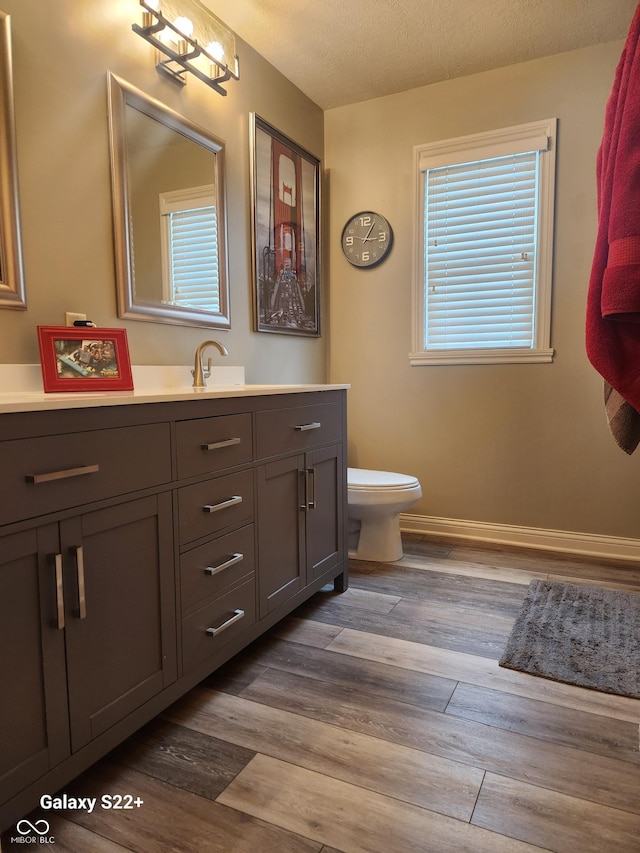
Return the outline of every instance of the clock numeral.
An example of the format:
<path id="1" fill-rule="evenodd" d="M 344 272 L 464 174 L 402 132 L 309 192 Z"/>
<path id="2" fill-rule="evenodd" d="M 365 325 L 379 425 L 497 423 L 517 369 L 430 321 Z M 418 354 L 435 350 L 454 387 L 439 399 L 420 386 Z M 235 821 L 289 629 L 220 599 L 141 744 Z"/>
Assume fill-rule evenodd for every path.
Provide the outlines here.
<path id="1" fill-rule="evenodd" d="M 362 261 L 368 261 L 370 258 L 370 253 L 367 251 L 363 251 L 361 257 Z"/>
<path id="2" fill-rule="evenodd" d="M 353 236 L 347 236 L 345 240 L 346 245 L 349 246 L 353 246 L 354 241 Z"/>
<path id="3" fill-rule="evenodd" d="M 386 239 L 386 234 L 384 231 L 380 231 L 378 237 L 379 242 L 384 242 Z"/>
<path id="4" fill-rule="evenodd" d="M 371 217 L 369 216 L 364 216 L 360 217 L 360 225 L 363 227 L 368 227 L 371 223 Z"/>

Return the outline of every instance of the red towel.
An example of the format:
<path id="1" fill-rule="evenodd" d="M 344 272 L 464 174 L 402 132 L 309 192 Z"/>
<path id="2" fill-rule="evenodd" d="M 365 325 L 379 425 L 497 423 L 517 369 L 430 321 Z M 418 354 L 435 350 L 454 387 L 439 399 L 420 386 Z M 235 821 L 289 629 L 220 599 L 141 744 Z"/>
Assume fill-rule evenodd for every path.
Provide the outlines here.
<path id="1" fill-rule="evenodd" d="M 632 453 L 640 440 L 640 4 L 636 10 L 616 72 L 613 88 L 606 108 L 603 139 L 598 153 L 596 169 L 598 197 L 598 229 L 587 304 L 586 347 L 589 360 L 605 380 L 606 411 L 613 437 L 626 452 Z"/>

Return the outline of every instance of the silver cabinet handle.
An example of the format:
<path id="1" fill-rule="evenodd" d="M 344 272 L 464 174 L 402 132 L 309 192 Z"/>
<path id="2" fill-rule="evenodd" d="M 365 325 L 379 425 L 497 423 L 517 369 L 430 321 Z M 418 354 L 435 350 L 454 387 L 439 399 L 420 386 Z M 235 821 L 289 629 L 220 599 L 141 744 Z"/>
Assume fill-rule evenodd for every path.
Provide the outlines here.
<path id="1" fill-rule="evenodd" d="M 207 505 L 203 506 L 203 512 L 212 513 L 234 506 L 243 502 L 243 496 L 234 496 L 212 505 Z"/>
<path id="2" fill-rule="evenodd" d="M 41 474 L 29 474 L 25 476 L 26 482 L 37 484 L 85 475 L 99 472 L 100 468 L 99 464 L 95 464 Z"/>
<path id="3" fill-rule="evenodd" d="M 64 603 L 63 576 L 63 571 L 62 554 L 55 554 L 55 572 L 56 594 L 56 603 L 57 629 L 62 630 L 65 626 Z"/>
<path id="4" fill-rule="evenodd" d="M 228 559 L 222 563 L 214 567 L 208 567 L 204 569 L 205 574 L 211 576 L 215 575 L 240 562 L 244 559 L 244 555 L 241 553 L 235 553 Z"/>
<path id="5" fill-rule="evenodd" d="M 241 437 L 235 437 L 227 439 L 218 441 L 213 443 L 209 443 L 201 444 L 201 449 L 207 451 L 219 449 L 227 447 L 241 444 Z"/>
<path id="6" fill-rule="evenodd" d="M 311 468 L 307 470 L 308 475 L 312 478 L 312 484 L 311 499 L 308 499 L 308 506 L 309 510 L 317 508 L 317 493 L 316 476 L 316 472 L 315 468 Z M 307 490 L 307 497 L 309 493 Z"/>
<path id="7" fill-rule="evenodd" d="M 316 468 L 304 468 L 304 502 L 300 505 L 300 509 L 306 512 L 317 508 Z"/>
<path id="8" fill-rule="evenodd" d="M 241 619 L 245 616 L 245 611 L 239 609 L 234 611 L 234 615 L 220 626 L 216 627 L 211 627 L 206 629 L 207 634 L 211 636 L 215 636 L 228 628 L 233 624 Z"/>
<path id="9" fill-rule="evenodd" d="M 294 428 L 295 430 L 301 432 L 318 429 L 322 426 L 321 422 L 312 422 L 307 424 L 297 425 Z"/>
<path id="10" fill-rule="evenodd" d="M 85 619 L 86 617 L 85 576 L 83 546 L 78 546 L 75 550 L 76 554 L 77 576 L 79 610 L 79 619 Z"/>

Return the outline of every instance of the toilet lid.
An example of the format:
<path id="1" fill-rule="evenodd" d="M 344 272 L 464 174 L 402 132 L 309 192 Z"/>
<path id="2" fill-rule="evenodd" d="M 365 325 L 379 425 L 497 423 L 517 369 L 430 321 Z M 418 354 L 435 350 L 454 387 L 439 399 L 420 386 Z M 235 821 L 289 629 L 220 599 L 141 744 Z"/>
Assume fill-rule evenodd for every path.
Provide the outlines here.
<path id="1" fill-rule="evenodd" d="M 415 477 L 398 473 L 384 471 L 354 468 L 347 468 L 347 475 L 348 488 L 352 490 L 365 490 L 374 489 L 378 490 L 391 489 L 406 489 L 415 487 L 420 484 Z"/>

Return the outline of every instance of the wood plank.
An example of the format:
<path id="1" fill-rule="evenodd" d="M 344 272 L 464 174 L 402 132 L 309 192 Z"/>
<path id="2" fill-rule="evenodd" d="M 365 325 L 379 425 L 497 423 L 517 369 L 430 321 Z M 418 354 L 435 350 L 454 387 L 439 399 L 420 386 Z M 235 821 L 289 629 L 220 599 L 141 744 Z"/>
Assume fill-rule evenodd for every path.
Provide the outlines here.
<path id="1" fill-rule="evenodd" d="M 457 680 L 529 698 L 547 701 L 566 707 L 640 724 L 640 703 L 634 699 L 600 692 L 548 680 L 499 667 L 497 661 L 483 657 L 394 638 L 385 637 L 345 628 L 329 646 L 329 650 L 390 664 Z"/>
<path id="2" fill-rule="evenodd" d="M 385 594 L 417 599 L 422 601 L 439 599 L 445 602 L 469 603 L 478 606 L 485 604 L 510 612 L 514 606 L 519 606 L 525 594 L 522 583 L 512 583 L 505 580 L 494 580 L 483 577 L 440 571 L 436 565 L 426 572 L 422 569 L 396 563 L 378 564 L 375 571 L 361 578 L 354 571 L 350 576 L 350 580 L 356 588 L 363 588 Z"/>
<path id="3" fill-rule="evenodd" d="M 343 605 L 352 606 L 378 613 L 389 613 L 401 600 L 400 596 L 384 594 L 355 587 L 350 587 L 343 593 L 339 594 L 340 602 Z"/>
<path id="4" fill-rule="evenodd" d="M 203 797 L 214 799 L 251 759 L 255 753 L 215 737 L 210 737 L 157 718 L 130 738 L 110 755 L 113 760 Z"/>
<path id="5" fill-rule="evenodd" d="M 640 834 L 640 816 L 613 809 L 487 773 L 472 820 L 473 824 L 549 850 L 588 853 L 602 853 L 609 850 L 618 853 L 638 853 Z"/>
<path id="6" fill-rule="evenodd" d="M 396 564 L 424 571 L 437 571 L 442 573 L 455 574 L 465 576 L 518 584 L 527 586 L 534 579 L 546 579 L 549 574 L 543 570 L 537 571 L 522 569 L 513 569 L 506 566 L 495 567 L 457 560 L 438 559 L 427 563 L 410 555 L 406 555 Z"/>
<path id="7" fill-rule="evenodd" d="M 630 580 L 626 582 L 617 581 L 613 581 L 609 579 L 604 580 L 598 577 L 594 578 L 564 574 L 555 574 L 551 573 L 549 576 L 549 581 L 569 583 L 586 586 L 591 586 L 604 587 L 608 589 L 616 589 L 625 590 L 631 592 L 640 592 L 640 584 L 636 581 Z"/>
<path id="8" fill-rule="evenodd" d="M 438 625 L 444 628 L 467 628 L 476 631 L 482 631 L 503 638 L 505 643 L 511 632 L 517 614 L 518 608 L 514 607 L 512 613 L 505 613 L 503 609 L 495 610 L 489 607 L 480 607 L 465 603 L 449 603 L 445 606 L 439 601 L 419 601 L 403 599 L 394 609 L 393 616 L 421 624 Z"/>
<path id="9" fill-rule="evenodd" d="M 637 764 L 543 741 L 527 736 L 417 708 L 408 708 L 400 703 L 360 694 L 356 688 L 340 688 L 292 675 L 268 670 L 243 694 L 254 701 L 332 724 L 340 728 L 367 734 L 517 779 L 610 806 L 634 812 L 640 811 L 637 790 L 639 773 Z M 604 726 L 610 722 L 599 718 Z"/>
<path id="10" fill-rule="evenodd" d="M 55 846 L 50 848 L 67 853 L 122 853 L 127 853 L 131 848 L 120 845 L 89 830 L 71 821 L 57 815 L 50 821 L 50 834 L 46 837 L 53 837 Z M 26 844 L 16 845 L 3 844 L 2 850 L 7 852 L 22 849 L 31 849 Z M 42 849 L 42 845 L 38 845 L 38 849 Z"/>
<path id="11" fill-rule="evenodd" d="M 165 713 L 171 721 L 203 733 L 213 735 L 280 760 L 389 796 L 465 820 L 470 819 L 484 771 L 466 765 L 367 735 L 342 731 L 337 727 L 226 694 L 195 690 Z"/>
<path id="12" fill-rule="evenodd" d="M 446 709 L 446 714 L 527 735 L 549 742 L 640 764 L 640 756 L 637 724 L 587 713 L 574 708 L 570 709 L 541 701 L 528 699 L 472 685 L 459 683 Z"/>
<path id="13" fill-rule="evenodd" d="M 352 853 L 388 853 L 392 851 L 416 851 L 427 849 L 444 853 L 533 853 L 540 848 L 517 843 L 476 827 L 394 799 L 364 790 L 357 786 L 258 754 L 217 800 L 221 803 L 302 835 L 324 841 L 335 849 Z"/>
<path id="14" fill-rule="evenodd" d="M 454 562 L 468 562 L 510 569 L 518 568 L 523 570 L 542 571 L 579 577 L 598 577 L 604 582 L 608 580 L 626 583 L 640 582 L 640 569 L 636 562 L 598 559 L 532 549 L 521 549 L 505 547 L 489 548 L 479 548 L 459 546 L 451 549 L 448 559 Z"/>
<path id="15" fill-rule="evenodd" d="M 106 793 L 127 792 L 144 800 L 142 807 L 129 811 L 114 812 L 97 807 L 91 814 L 85 811 L 47 813 L 51 818 L 53 835 L 57 834 L 57 821 L 61 816 L 96 834 L 137 853 L 148 853 L 153 850 L 213 852 L 254 853 L 258 851 L 282 851 L 286 853 L 320 853 L 321 843 L 297 836 L 281 828 L 263 822 L 213 801 L 195 795 L 126 767 L 103 760 L 88 773 L 80 777 L 67 791 L 78 796 L 99 798 Z M 92 842 L 85 850 L 92 850 Z"/>
<path id="16" fill-rule="evenodd" d="M 343 606 L 340 601 L 333 597 L 322 598 L 319 592 L 308 604 L 304 605 L 295 612 L 313 621 L 326 622 L 359 632 L 380 635 L 384 637 L 453 649 L 463 652 L 471 652 L 495 659 L 499 658 L 504 650 L 505 638 L 503 633 L 496 634 L 487 628 L 477 629 L 455 625 L 446 625 L 439 621 L 425 622 L 414 622 L 393 612 L 386 615 L 363 610 L 355 607 Z M 327 648 L 332 647 L 334 640 Z"/>
<path id="17" fill-rule="evenodd" d="M 255 669 L 261 676 L 267 668 L 280 670 L 308 677 L 324 684 L 330 683 L 348 688 L 357 686 L 359 692 L 370 695 L 374 699 L 384 697 L 434 710 L 444 711 L 457 684 L 455 680 L 442 678 L 400 667 L 352 657 L 334 652 L 304 647 L 294 643 L 271 641 L 252 648 Z M 239 695 L 250 685 L 246 683 L 241 691 L 227 690 L 224 680 L 220 690 L 224 692 L 233 692 Z M 217 690 L 215 675 L 202 683 Z"/>
<path id="18" fill-rule="evenodd" d="M 342 631 L 341 627 L 300 618 L 295 616 L 290 616 L 272 628 L 267 636 L 280 638 L 289 641 L 319 648 L 324 648 Z"/>

